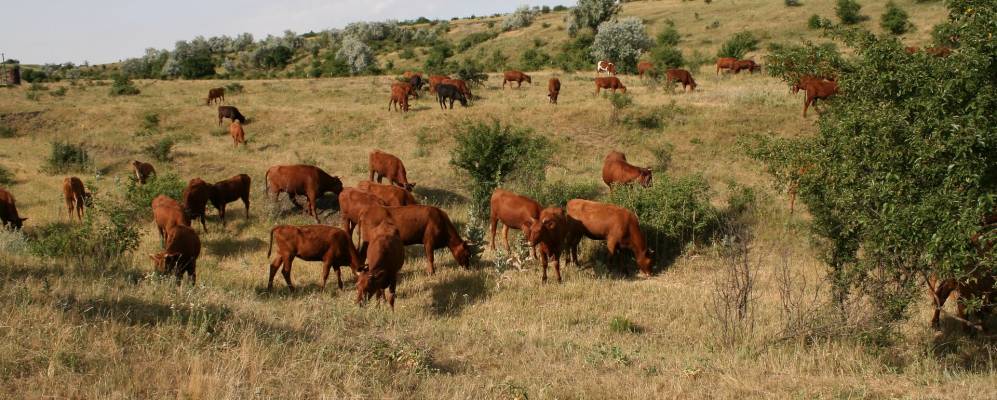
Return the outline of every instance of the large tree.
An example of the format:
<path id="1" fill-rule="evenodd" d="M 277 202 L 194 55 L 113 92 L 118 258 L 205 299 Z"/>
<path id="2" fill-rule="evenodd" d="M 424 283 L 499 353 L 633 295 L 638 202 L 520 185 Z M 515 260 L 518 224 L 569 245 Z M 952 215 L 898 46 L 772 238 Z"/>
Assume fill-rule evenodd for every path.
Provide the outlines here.
<path id="1" fill-rule="evenodd" d="M 619 11 L 620 6 L 616 0 L 579 0 L 575 8 L 571 9 L 571 20 L 569 24 L 569 32 L 573 36 L 581 29 L 586 28 L 597 29 L 601 23 L 607 21 Z"/>

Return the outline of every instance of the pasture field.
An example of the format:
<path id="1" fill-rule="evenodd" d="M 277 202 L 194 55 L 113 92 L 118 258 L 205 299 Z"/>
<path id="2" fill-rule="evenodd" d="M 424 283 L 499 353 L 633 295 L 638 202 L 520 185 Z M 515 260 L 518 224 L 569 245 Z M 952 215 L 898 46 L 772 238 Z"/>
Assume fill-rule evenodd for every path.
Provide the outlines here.
<path id="1" fill-rule="evenodd" d="M 203 95 L 223 81 L 137 81 L 138 96 L 108 97 L 108 86 L 49 84 L 49 90 L 67 86 L 66 95 L 26 99 L 26 88 L 0 90 L 0 115 L 17 136 L 0 139 L 0 164 L 15 177 L 8 189 L 16 196 L 29 238 L 45 226 L 67 222 L 60 189 L 64 174 L 47 174 L 43 166 L 53 140 L 82 144 L 94 160 L 92 168 L 79 175 L 100 199 L 117 195 L 129 178 L 128 160 L 151 160 L 141 149 L 169 136 L 177 141 L 172 162 L 153 162 L 159 172 L 214 182 L 244 172 L 254 179 L 252 216 L 245 221 L 239 204 L 229 207 L 229 223 L 224 229 L 211 209 L 195 288 L 155 277 L 147 254 L 158 251 L 159 243 L 151 217 L 138 222 L 142 239 L 127 268 L 103 271 L 30 255 L 19 235 L 0 232 L 0 398 L 36 398 L 542 398 L 997 398 L 994 345 L 953 333 L 936 337 L 927 324 L 930 309 L 927 295 L 897 341 L 875 346 L 861 339 L 833 337 L 800 338 L 784 329 L 788 313 L 817 313 L 827 299 L 822 267 L 809 244 L 806 209 L 790 214 L 785 194 L 774 189 L 762 166 L 746 157 L 737 137 L 749 133 L 791 136 L 813 134 L 815 117 L 801 118 L 802 96 L 792 96 L 783 82 L 761 75 L 716 77 L 705 69 L 696 76 L 700 87 L 688 95 L 641 83 L 633 76 L 622 77 L 636 104 L 623 115 L 659 114 L 663 122 L 658 129 L 611 123 L 609 100 L 595 96 L 590 74 L 559 74 L 563 85 L 559 106 L 547 105 L 545 83 L 554 72 L 534 72 L 534 85 L 501 90 L 501 77 L 492 75 L 471 107 L 441 111 L 433 98 L 416 100 L 410 113 L 387 112 L 389 76 L 309 80 L 242 81 L 246 92 L 227 96 L 249 119 L 246 148 L 236 148 L 217 123 L 215 108 L 203 105 Z M 466 184 L 448 163 L 455 133 L 471 122 L 492 120 L 529 128 L 550 139 L 556 149 L 546 180 L 594 184 L 604 196 L 600 175 L 602 159 L 611 148 L 623 151 L 634 165 L 654 164 L 652 149 L 668 143 L 675 147 L 668 175 L 702 174 L 710 184 L 713 203 L 722 204 L 730 181 L 754 188 L 759 194 L 749 258 L 757 271 L 752 333 L 735 348 L 721 345 L 710 309 L 722 260 L 709 245 L 689 249 L 674 262 L 657 265 L 652 278 L 607 273 L 597 243 L 585 242 L 581 267 L 563 267 L 564 283 L 541 285 L 537 263 L 486 250 L 480 262 L 467 271 L 456 266 L 448 251 L 437 252 L 437 274 L 428 277 L 421 248 L 409 247 L 394 313 L 385 304 L 354 305 L 353 275 L 344 270 L 346 289 L 319 289 L 319 264 L 297 261 L 292 276 L 300 290 L 290 294 L 278 277 L 274 292 L 266 293 L 268 232 L 273 225 L 311 223 L 286 202 L 273 203 L 263 196 L 263 173 L 272 164 L 314 163 L 352 186 L 367 176 L 367 153 L 377 147 L 404 159 L 419 201 L 444 208 L 461 228 L 468 222 Z M 784 286 L 802 294 L 799 309 L 785 310 Z M 326 200 L 322 212 L 324 223 L 340 224 L 335 206 Z M 149 132 L 142 126 L 148 113 L 158 114 L 158 127 Z"/>

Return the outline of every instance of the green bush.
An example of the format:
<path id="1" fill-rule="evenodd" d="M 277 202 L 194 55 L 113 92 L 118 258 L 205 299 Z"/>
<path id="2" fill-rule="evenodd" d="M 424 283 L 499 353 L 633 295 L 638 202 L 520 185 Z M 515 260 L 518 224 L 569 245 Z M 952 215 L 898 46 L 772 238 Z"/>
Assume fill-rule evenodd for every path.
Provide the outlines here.
<path id="1" fill-rule="evenodd" d="M 549 64 L 550 60 L 550 56 L 538 48 L 530 48 L 523 53 L 520 64 L 520 68 L 527 71 L 534 71 L 541 70 Z"/>
<path id="2" fill-rule="evenodd" d="M 904 34 L 911 30 L 913 26 L 909 21 L 908 14 L 893 2 L 893 1 L 889 1 L 886 6 L 886 11 L 882 14 L 880 24 L 883 29 L 888 32 L 897 35 Z"/>
<path id="3" fill-rule="evenodd" d="M 485 31 L 481 32 L 477 32 L 470 34 L 459 41 L 456 46 L 458 52 L 464 52 L 473 47 L 479 44 L 487 41 L 493 39 L 498 36 L 498 33 L 493 31 Z"/>
<path id="4" fill-rule="evenodd" d="M 74 171 L 82 171 L 88 168 L 92 165 L 92 161 L 83 145 L 76 145 L 65 142 L 52 142 L 49 156 L 46 160 L 46 170 L 51 174 Z"/>
<path id="5" fill-rule="evenodd" d="M 543 207 L 565 207 L 568 201 L 574 199 L 585 199 L 592 200 L 598 197 L 604 187 L 594 182 L 578 183 L 568 183 L 561 181 L 549 182 L 537 183 L 529 182 L 518 185 L 516 191 L 535 200 Z"/>
<path id="6" fill-rule="evenodd" d="M 621 111 L 633 105 L 633 99 L 629 94 L 616 92 L 606 95 L 612 107 L 612 112 L 610 116 L 610 122 L 615 123 L 619 123 L 620 121 L 619 115 Z"/>
<path id="7" fill-rule="evenodd" d="M 51 96 L 56 97 L 64 97 L 68 91 L 69 90 L 65 87 L 59 87 L 59 88 L 51 92 L 50 93 Z"/>
<path id="8" fill-rule="evenodd" d="M 151 177 L 144 185 L 139 183 L 132 177 L 125 186 L 124 198 L 126 203 L 123 207 L 135 218 L 145 218 L 149 215 L 147 211 L 151 205 L 153 199 L 161 194 L 168 196 L 179 201 L 182 197 L 182 193 L 187 183 L 174 173 L 167 172 L 162 174 L 158 173 Z"/>
<path id="9" fill-rule="evenodd" d="M 610 322 L 609 327 L 612 332 L 621 333 L 639 333 L 643 330 L 627 318 L 618 316 L 612 318 Z"/>
<path id="10" fill-rule="evenodd" d="M 148 112 L 142 116 L 142 128 L 148 131 L 153 131 L 158 130 L 160 122 L 158 114 L 154 112 Z"/>
<path id="11" fill-rule="evenodd" d="M 61 223 L 54 223 L 38 226 L 33 233 L 34 239 L 29 242 L 29 249 L 36 256 L 63 260 L 72 267 L 91 270 L 102 273 L 129 266 L 131 259 L 130 254 L 138 245 L 140 236 L 133 217 L 122 207 L 102 201 L 94 201 L 85 216 L 83 224 Z"/>
<path id="12" fill-rule="evenodd" d="M 465 81 L 473 86 L 481 86 L 488 78 L 487 73 L 483 72 L 483 67 L 475 59 L 467 58 L 463 62 L 457 70 L 455 74 L 458 78 Z"/>
<path id="13" fill-rule="evenodd" d="M 577 70 L 586 70 L 591 67 L 592 62 L 590 54 L 592 45 L 594 41 L 594 36 L 589 34 L 579 34 L 574 38 L 564 43 L 561 47 L 561 52 L 557 54 L 554 58 L 553 64 L 566 72 L 573 72 Z"/>
<path id="14" fill-rule="evenodd" d="M 0 166 L 0 185 L 10 185 L 14 183 L 14 177 L 12 173 L 2 166 Z"/>
<path id="15" fill-rule="evenodd" d="M 4 125 L 0 125 L 0 138 L 11 138 L 16 137 L 16 131 L 12 128 L 8 126 Z"/>
<path id="16" fill-rule="evenodd" d="M 649 148 L 655 159 L 655 164 L 652 169 L 657 173 L 661 174 L 667 171 L 671 165 L 673 156 L 674 146 L 670 143 L 664 143 L 660 145 Z"/>
<path id="17" fill-rule="evenodd" d="M 835 10 L 837 15 L 843 24 L 849 25 L 856 24 L 864 20 L 866 18 L 860 14 L 861 5 L 855 0 L 838 0 Z"/>
<path id="18" fill-rule="evenodd" d="M 741 59 L 749 52 L 754 51 L 758 49 L 759 40 L 750 32 L 746 31 L 742 31 L 735 34 L 723 43 L 718 51 L 717 56 L 720 57 L 729 57 Z"/>
<path id="19" fill-rule="evenodd" d="M 825 27 L 830 26 L 830 22 L 822 18 L 817 14 L 813 14 L 808 20 L 808 27 L 811 29 L 819 29 Z"/>
<path id="20" fill-rule="evenodd" d="M 239 82 L 231 82 L 225 86 L 226 92 L 230 94 L 239 94 L 243 92 L 244 90 L 244 86 Z"/>
<path id="21" fill-rule="evenodd" d="M 164 138 L 152 144 L 143 148 L 143 152 L 159 162 L 167 162 L 172 160 L 172 150 L 176 142 L 171 138 Z"/>
<path id="22" fill-rule="evenodd" d="M 831 77 L 839 76 L 844 72 L 851 68 L 833 43 L 824 43 L 817 45 L 811 42 L 806 41 L 801 45 L 782 45 L 774 44 L 769 46 L 769 54 L 766 58 L 766 70 L 769 75 L 781 78 L 790 86 L 798 82 L 801 77 L 806 76 Z"/>
<path id="23" fill-rule="evenodd" d="M 140 93 L 140 91 L 126 75 L 122 75 L 115 76 L 109 92 L 110 96 L 136 95 Z"/>

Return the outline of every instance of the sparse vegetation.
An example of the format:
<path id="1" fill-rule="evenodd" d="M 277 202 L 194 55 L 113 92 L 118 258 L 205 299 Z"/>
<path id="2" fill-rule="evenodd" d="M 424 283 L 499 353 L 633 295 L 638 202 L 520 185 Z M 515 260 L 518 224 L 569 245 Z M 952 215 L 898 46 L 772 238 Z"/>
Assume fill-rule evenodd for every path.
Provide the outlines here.
<path id="1" fill-rule="evenodd" d="M 121 96 L 136 95 L 140 93 L 140 91 L 126 75 L 119 75 L 114 78 L 113 83 L 109 92 L 111 96 Z"/>
<path id="2" fill-rule="evenodd" d="M 150 157 L 160 162 L 167 162 L 172 160 L 173 156 L 172 152 L 175 142 L 173 138 L 162 138 L 154 143 L 143 148 L 143 152 Z"/>
<path id="3" fill-rule="evenodd" d="M 46 161 L 46 168 L 49 173 L 54 174 L 66 172 L 82 171 L 92 166 L 92 161 L 86 149 L 81 145 L 77 145 L 66 142 L 55 141 L 51 143 L 50 155 Z"/>
<path id="4" fill-rule="evenodd" d="M 9 185 L 14 183 L 14 177 L 12 173 L 0 164 L 0 185 Z"/>

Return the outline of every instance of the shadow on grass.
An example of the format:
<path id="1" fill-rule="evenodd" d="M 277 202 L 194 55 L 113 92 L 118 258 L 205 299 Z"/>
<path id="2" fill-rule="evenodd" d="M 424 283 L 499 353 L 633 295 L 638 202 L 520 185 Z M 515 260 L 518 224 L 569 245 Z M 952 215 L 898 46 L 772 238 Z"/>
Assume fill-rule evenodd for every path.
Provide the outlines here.
<path id="1" fill-rule="evenodd" d="M 482 273 L 471 274 L 454 277 L 446 281 L 441 281 L 432 288 L 432 299 L 431 310 L 436 316 L 458 315 L 467 306 L 483 300 L 490 296 L 490 290 L 487 284 L 486 276 Z"/>
<path id="2" fill-rule="evenodd" d="M 239 255 L 261 251 L 266 248 L 267 243 L 258 238 L 236 239 L 227 237 L 221 239 L 210 241 L 206 243 L 206 247 L 211 253 L 221 257 L 226 257 Z"/>
<path id="3" fill-rule="evenodd" d="M 417 200 L 423 203 L 427 203 L 434 206 L 443 207 L 465 203 L 467 202 L 467 198 L 454 192 L 444 189 L 439 188 L 423 187 L 417 186 L 414 190 L 414 194 L 417 195 Z"/>
<path id="4" fill-rule="evenodd" d="M 342 267 L 344 289 L 338 289 L 334 270 L 330 269 L 329 281 L 324 289 L 321 287 L 320 282 L 311 282 L 303 283 L 297 280 L 292 277 L 295 287 L 294 291 L 289 290 L 279 271 L 274 279 L 273 291 L 268 291 L 266 285 L 266 279 L 268 275 L 263 276 L 263 285 L 255 288 L 256 297 L 260 299 L 295 299 L 310 296 L 316 294 L 326 293 L 331 296 L 336 297 L 344 295 L 350 296 L 355 295 L 355 276 L 350 272 L 349 267 Z M 301 261 L 297 260 L 296 264 Z"/>

